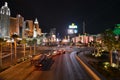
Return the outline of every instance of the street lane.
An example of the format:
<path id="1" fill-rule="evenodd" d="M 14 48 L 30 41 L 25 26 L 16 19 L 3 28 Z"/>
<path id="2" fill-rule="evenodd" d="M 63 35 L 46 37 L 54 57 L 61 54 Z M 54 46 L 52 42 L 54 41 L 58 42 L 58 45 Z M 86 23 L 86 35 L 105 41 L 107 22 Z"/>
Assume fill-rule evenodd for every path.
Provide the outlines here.
<path id="1" fill-rule="evenodd" d="M 38 79 L 43 80 L 92 80 L 91 78 L 84 69 L 77 61 L 75 57 L 75 53 L 77 52 L 72 52 L 71 54 L 69 53 L 64 54 L 56 56 L 54 59 L 55 61 L 50 70 L 46 71 L 36 71 L 32 72 L 32 74 L 25 80 L 35 80 L 33 79 L 40 80 Z"/>
<path id="2" fill-rule="evenodd" d="M 70 56 L 71 57 L 72 65 L 74 71 L 73 71 L 75 75 L 77 75 L 75 78 L 75 80 L 84 80 L 82 79 L 88 80 L 92 80 L 90 76 L 87 74 L 82 65 L 79 64 L 75 57 L 76 53 L 75 51 L 71 53 Z"/>
<path id="3" fill-rule="evenodd" d="M 58 55 L 53 58 L 54 60 L 54 62 L 51 67 L 50 70 L 47 70 L 43 71 L 38 68 L 35 68 L 32 64 L 31 66 L 30 61 L 27 61 L 23 63 L 11 68 L 4 72 L 0 73 L 0 78 L 2 78 L 6 80 L 92 80 L 91 78 L 84 69 L 78 62 L 75 57 L 76 53 L 77 52 L 71 52 L 73 53 L 66 52 L 66 54 L 64 54 Z"/>

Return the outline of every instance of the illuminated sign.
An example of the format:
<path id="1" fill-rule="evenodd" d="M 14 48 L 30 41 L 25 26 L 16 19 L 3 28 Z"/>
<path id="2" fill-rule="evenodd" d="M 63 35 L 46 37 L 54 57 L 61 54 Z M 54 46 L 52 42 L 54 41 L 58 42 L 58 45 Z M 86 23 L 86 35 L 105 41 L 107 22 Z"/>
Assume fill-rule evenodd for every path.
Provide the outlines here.
<path id="1" fill-rule="evenodd" d="M 73 34 L 74 33 L 73 29 L 68 29 L 68 34 Z"/>
<path id="2" fill-rule="evenodd" d="M 77 33 L 79 31 L 75 30 L 74 29 L 74 33 Z"/>
<path id="3" fill-rule="evenodd" d="M 69 25 L 69 28 L 74 28 L 72 29 L 77 28 L 77 24 L 76 26 L 73 22 L 72 25 Z"/>
<path id="4" fill-rule="evenodd" d="M 68 32 L 68 34 L 74 34 L 78 33 L 77 26 L 77 24 L 76 26 L 73 22 L 72 25 L 69 25 Z"/>
<path id="5" fill-rule="evenodd" d="M 75 34 L 79 31 L 78 30 L 74 29 L 68 29 L 68 34 Z"/>

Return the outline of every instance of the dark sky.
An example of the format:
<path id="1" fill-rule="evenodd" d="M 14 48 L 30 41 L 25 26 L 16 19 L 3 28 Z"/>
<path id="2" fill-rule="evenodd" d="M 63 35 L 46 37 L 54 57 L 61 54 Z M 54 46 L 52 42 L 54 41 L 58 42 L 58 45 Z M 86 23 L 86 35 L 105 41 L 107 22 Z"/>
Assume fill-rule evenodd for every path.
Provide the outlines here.
<path id="1" fill-rule="evenodd" d="M 4 0 L 0 0 L 0 7 L 5 4 L 3 3 L 6 1 L 8 2 L 8 5 L 11 11 L 11 16 L 17 16 L 15 15 L 20 14 L 26 19 L 24 20 L 30 19 L 35 20 L 33 19 L 38 18 L 39 24 L 42 29 L 43 32 L 49 32 L 50 28 L 54 28 L 55 27 L 60 34 L 65 34 L 67 33 L 67 29 L 68 27 L 72 22 L 76 24 L 80 28 L 78 28 L 80 33 L 82 33 L 82 25 L 84 20 L 86 24 L 86 32 L 92 34 L 100 33 L 104 31 L 105 29 L 109 28 L 113 28 L 115 24 L 120 23 L 120 0 Z"/>

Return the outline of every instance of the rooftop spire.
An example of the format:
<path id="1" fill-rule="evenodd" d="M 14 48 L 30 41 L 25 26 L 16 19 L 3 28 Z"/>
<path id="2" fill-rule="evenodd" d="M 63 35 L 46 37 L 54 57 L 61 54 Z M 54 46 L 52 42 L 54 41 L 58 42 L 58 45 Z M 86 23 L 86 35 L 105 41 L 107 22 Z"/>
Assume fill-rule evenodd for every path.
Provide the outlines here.
<path id="1" fill-rule="evenodd" d="M 37 18 L 36 18 L 34 23 L 37 24 L 38 24 L 38 22 Z"/>
<path id="2" fill-rule="evenodd" d="M 8 8 L 8 4 L 9 3 L 5 2 L 4 6 L 1 7 L 0 12 L 2 14 L 9 15 L 10 17 L 10 9 Z"/>
<path id="3" fill-rule="evenodd" d="M 4 6 L 7 7 L 8 5 L 8 3 L 6 1 Z"/>

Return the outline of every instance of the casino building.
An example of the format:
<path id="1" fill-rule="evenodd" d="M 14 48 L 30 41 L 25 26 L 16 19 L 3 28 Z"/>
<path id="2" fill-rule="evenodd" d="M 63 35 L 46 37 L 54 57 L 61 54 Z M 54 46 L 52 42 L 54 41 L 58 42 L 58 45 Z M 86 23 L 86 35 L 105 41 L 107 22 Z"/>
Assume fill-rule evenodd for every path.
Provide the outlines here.
<path id="1" fill-rule="evenodd" d="M 9 37 L 14 34 L 18 35 L 20 38 L 36 37 L 40 35 L 42 34 L 40 33 L 42 33 L 40 28 L 39 27 L 39 23 L 37 19 L 37 17 L 34 22 L 31 20 L 24 20 L 24 16 L 23 18 L 19 13 L 16 17 L 11 17 L 10 13 L 11 14 L 9 6 L 8 8 L 8 4 L 6 1 L 4 5 L 4 7 L 3 5 L 0 9 L 0 36 L 1 38 L 8 37 Z"/>
<path id="2" fill-rule="evenodd" d="M 10 8 L 9 10 L 8 5 L 6 1 L 5 4 L 5 5 L 1 7 L 0 12 L 0 35 L 1 37 L 6 36 L 10 36 L 9 32 L 10 34 Z"/>

